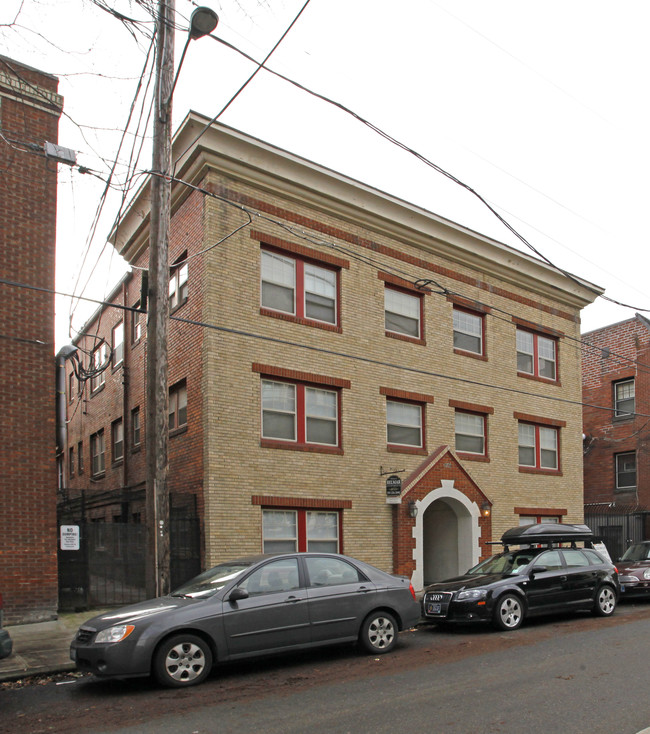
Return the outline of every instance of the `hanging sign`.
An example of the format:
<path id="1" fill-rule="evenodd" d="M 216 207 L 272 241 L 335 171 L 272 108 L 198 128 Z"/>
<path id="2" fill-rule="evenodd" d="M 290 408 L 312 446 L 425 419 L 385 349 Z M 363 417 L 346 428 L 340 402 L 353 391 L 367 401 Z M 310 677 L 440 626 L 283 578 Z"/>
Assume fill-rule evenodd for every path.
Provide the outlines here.
<path id="1" fill-rule="evenodd" d="M 390 475 L 386 481 L 386 502 L 390 504 L 401 504 L 401 497 L 402 483 L 401 478 L 397 475 Z"/>

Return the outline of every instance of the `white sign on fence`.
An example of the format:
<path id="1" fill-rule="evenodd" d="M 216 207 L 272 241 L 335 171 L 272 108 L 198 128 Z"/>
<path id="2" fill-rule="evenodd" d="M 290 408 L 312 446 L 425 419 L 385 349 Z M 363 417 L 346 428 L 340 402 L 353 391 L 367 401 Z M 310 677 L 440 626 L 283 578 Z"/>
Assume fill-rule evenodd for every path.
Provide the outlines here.
<path id="1" fill-rule="evenodd" d="M 78 525 L 67 525 L 65 526 L 60 526 L 60 546 L 61 550 L 80 550 L 80 531 Z"/>

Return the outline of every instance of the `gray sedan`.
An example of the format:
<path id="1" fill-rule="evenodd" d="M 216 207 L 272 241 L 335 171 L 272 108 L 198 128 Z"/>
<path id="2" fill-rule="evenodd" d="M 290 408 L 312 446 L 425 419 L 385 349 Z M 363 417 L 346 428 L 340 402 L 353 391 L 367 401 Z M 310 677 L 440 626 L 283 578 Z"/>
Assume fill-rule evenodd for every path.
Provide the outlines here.
<path id="1" fill-rule="evenodd" d="M 335 554 L 294 553 L 275 556 L 255 556 L 223 563 L 201 574 L 167 596 L 129 606 L 94 617 L 80 627 L 71 645 L 70 654 L 78 669 L 102 676 L 125 677 L 154 675 L 161 684 L 171 687 L 183 687 L 199 683 L 208 675 L 214 663 L 335 643 L 357 641 L 371 654 L 388 653 L 396 644 L 398 632 L 418 623 L 420 608 L 408 578 L 389 574 L 358 560 Z"/>

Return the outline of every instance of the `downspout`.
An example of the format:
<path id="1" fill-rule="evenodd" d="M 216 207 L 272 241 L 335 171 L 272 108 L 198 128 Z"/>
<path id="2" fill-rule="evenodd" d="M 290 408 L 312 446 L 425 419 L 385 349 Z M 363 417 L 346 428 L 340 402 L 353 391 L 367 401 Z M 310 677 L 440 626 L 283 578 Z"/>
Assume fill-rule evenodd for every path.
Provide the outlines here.
<path id="1" fill-rule="evenodd" d="M 66 345 L 60 349 L 56 356 L 55 393 L 56 437 L 56 454 L 57 458 L 61 457 L 63 466 L 62 477 L 62 488 L 66 486 L 66 477 L 69 476 L 69 469 L 66 465 L 67 459 L 66 451 L 67 439 L 66 391 L 66 373 L 65 366 L 68 359 L 77 353 L 77 348 L 71 345 Z"/>

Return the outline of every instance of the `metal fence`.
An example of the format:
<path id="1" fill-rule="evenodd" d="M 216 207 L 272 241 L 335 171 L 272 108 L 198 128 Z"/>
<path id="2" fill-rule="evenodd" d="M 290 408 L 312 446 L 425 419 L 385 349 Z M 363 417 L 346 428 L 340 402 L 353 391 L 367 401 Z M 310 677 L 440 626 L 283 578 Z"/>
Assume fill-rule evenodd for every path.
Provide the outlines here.
<path id="1" fill-rule="evenodd" d="M 84 610 L 89 608 L 132 603 L 146 599 L 146 580 L 145 576 L 147 545 L 147 533 L 145 525 L 128 523 L 80 522 L 79 527 L 80 539 L 79 550 L 59 550 L 59 610 L 64 611 Z M 198 518 L 172 518 L 170 522 L 170 570 L 171 588 L 176 587 L 200 572 L 200 529 Z"/>
<path id="2" fill-rule="evenodd" d="M 614 504 L 608 505 L 585 505 L 585 523 L 591 528 L 595 535 L 603 540 L 612 559 L 619 559 L 631 544 L 645 540 L 649 538 L 650 524 L 650 511 L 643 509 L 629 509 L 618 507 Z"/>

